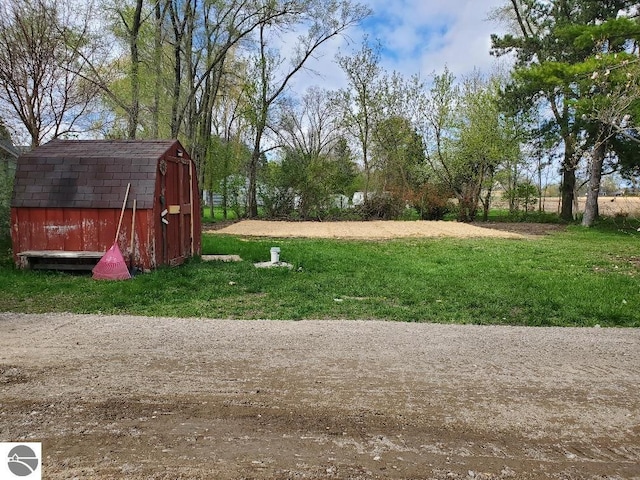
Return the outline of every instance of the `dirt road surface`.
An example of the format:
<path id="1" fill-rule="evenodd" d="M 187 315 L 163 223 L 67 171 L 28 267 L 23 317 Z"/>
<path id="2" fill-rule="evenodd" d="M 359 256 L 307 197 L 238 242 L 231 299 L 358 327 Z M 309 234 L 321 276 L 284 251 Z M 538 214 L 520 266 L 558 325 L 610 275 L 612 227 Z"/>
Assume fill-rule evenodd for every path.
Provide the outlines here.
<path id="1" fill-rule="evenodd" d="M 32 315 L 2 313 L 0 325 L 0 441 L 42 441 L 45 479 L 494 479 L 640 479 L 640 330 L 491 327 L 356 321 L 235 321 L 56 314 Z"/>

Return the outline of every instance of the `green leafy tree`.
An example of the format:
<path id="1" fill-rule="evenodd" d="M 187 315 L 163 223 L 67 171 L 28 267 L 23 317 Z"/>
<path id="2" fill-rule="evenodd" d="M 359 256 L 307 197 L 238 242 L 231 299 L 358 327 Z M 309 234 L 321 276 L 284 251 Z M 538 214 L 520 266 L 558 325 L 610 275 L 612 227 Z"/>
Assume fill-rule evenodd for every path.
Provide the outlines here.
<path id="1" fill-rule="evenodd" d="M 208 150 L 207 166 L 203 188 L 209 192 L 212 219 L 214 215 L 213 193 L 220 193 L 222 200 L 223 219 L 228 219 L 228 210 L 231 206 L 237 214 L 241 206 L 243 210 L 246 202 L 241 201 L 241 205 L 237 205 L 239 201 L 243 199 L 239 192 L 233 194 L 236 188 L 235 184 L 238 178 L 244 178 L 243 174 L 246 170 L 246 166 L 250 157 L 250 149 L 235 138 L 227 139 L 211 136 L 211 145 Z"/>
<path id="2" fill-rule="evenodd" d="M 499 55 L 515 52 L 517 61 L 512 81 L 505 91 L 505 95 L 515 111 L 533 109 L 548 110 L 552 113 L 547 120 L 546 130 L 557 137 L 556 143 L 563 148 L 561 193 L 562 197 L 561 217 L 570 221 L 573 217 L 574 196 L 576 189 L 576 174 L 581 156 L 579 143 L 584 129 L 576 109 L 576 102 L 588 94 L 589 89 L 581 88 L 579 79 L 585 75 L 584 62 L 594 55 L 593 42 L 589 40 L 594 32 L 604 24 L 614 21 L 620 11 L 634 6 L 636 2 L 621 0 L 596 1 L 592 0 L 511 0 L 500 12 L 501 17 L 512 20 L 513 32 L 502 36 L 492 35 L 492 53 Z"/>
<path id="3" fill-rule="evenodd" d="M 10 208 L 13 186 L 16 163 L 17 152 L 13 145 L 11 135 L 2 121 L 0 121 L 0 238 L 9 235 L 10 231 Z"/>
<path id="4" fill-rule="evenodd" d="M 231 201 L 240 197 L 231 195 L 234 188 L 234 182 L 239 178 L 244 178 L 246 183 L 247 170 L 251 152 L 248 146 L 250 123 L 247 117 L 248 104 L 245 93 L 245 80 L 246 64 L 231 54 L 226 62 L 227 67 L 235 74 L 225 74 L 221 80 L 217 99 L 213 106 L 212 126 L 213 134 L 211 138 L 212 144 L 208 147 L 206 161 L 200 165 L 201 174 L 205 181 L 205 188 L 220 193 L 222 197 L 223 218 L 228 218 L 228 207 L 234 205 Z M 243 211 L 246 206 L 246 191 L 242 197 Z M 233 207 L 236 212 L 239 208 Z"/>
<path id="5" fill-rule="evenodd" d="M 107 62 L 106 57 L 90 58 L 92 69 L 88 79 L 100 89 L 102 103 L 107 110 L 97 122 L 105 135 L 114 138 L 145 139 L 172 138 L 170 126 L 172 95 L 171 83 L 172 79 L 172 48 L 169 42 L 168 13 L 169 1 L 160 1 L 151 3 L 140 0 L 127 1 L 112 0 L 109 8 L 105 10 L 105 19 L 109 30 L 104 41 L 119 45 L 126 53 Z"/>
<path id="6" fill-rule="evenodd" d="M 496 172 L 505 165 L 517 163 L 521 156 L 520 145 L 522 141 L 518 123 L 518 119 L 514 119 L 502 111 L 499 96 L 502 78 L 496 76 L 486 79 L 478 71 L 463 80 L 461 111 L 463 115 L 462 124 L 459 131 L 459 141 L 456 149 L 463 172 L 463 181 L 458 191 L 463 192 L 459 201 L 461 210 L 460 218 L 473 219 L 484 189 L 487 193 L 484 197 L 484 219 L 487 220 L 491 196 Z"/>
<path id="7" fill-rule="evenodd" d="M 353 153 L 345 137 L 340 136 L 333 145 L 329 155 L 332 162 L 333 184 L 332 189 L 334 194 L 339 194 L 351 198 L 358 188 L 356 181 L 358 177 L 357 167 L 355 162 Z"/>
<path id="8" fill-rule="evenodd" d="M 399 199 L 407 201 L 413 198 L 415 189 L 421 187 L 421 178 L 420 171 L 424 167 L 425 159 L 424 147 L 421 137 L 408 119 L 401 117 L 393 116 L 378 122 L 374 131 L 373 153 L 377 176 L 379 177 L 380 191 L 385 192 L 390 192 Z"/>
<path id="9" fill-rule="evenodd" d="M 351 196 L 355 190 L 354 181 L 357 177 L 356 168 L 351 151 L 345 138 L 336 135 L 335 131 L 327 138 L 321 134 L 323 121 L 310 121 L 306 128 L 300 129 L 303 117 L 290 118 L 295 112 L 288 110 L 283 121 L 291 131 L 287 133 L 281 132 L 282 137 L 287 139 L 287 145 L 281 149 L 282 157 L 278 160 L 268 162 L 263 170 L 262 179 L 265 185 L 261 193 L 261 198 L 268 216 L 283 217 L 293 216 L 295 210 L 301 219 L 318 219 L 326 217 L 336 208 L 335 198 L 340 195 Z"/>
<path id="10" fill-rule="evenodd" d="M 435 76 L 430 97 L 430 105 L 427 115 L 427 161 L 434 176 L 454 194 L 458 202 L 458 220 L 463 221 L 473 221 L 476 217 L 483 187 L 492 180 L 497 167 L 508 158 L 519 155 L 519 141 L 513 124 L 501 111 L 498 99 L 498 81 L 494 79 L 487 80 L 476 74 L 464 79 L 461 87 L 455 84 L 453 75 L 447 69 L 443 74 Z"/>
<path id="11" fill-rule="evenodd" d="M 535 207 L 539 195 L 537 187 L 528 181 L 518 183 L 512 188 L 504 191 L 504 198 L 509 202 L 509 210 L 511 215 L 516 215 L 523 211 L 525 215 Z"/>
<path id="12" fill-rule="evenodd" d="M 342 126 L 349 137 L 357 143 L 364 173 L 364 183 L 363 190 L 365 202 L 370 191 L 373 169 L 370 152 L 373 140 L 373 134 L 380 112 L 379 86 L 382 73 L 380 65 L 380 46 L 370 44 L 366 37 L 360 50 L 352 56 L 337 55 L 337 62 L 347 76 L 348 86 L 338 92 L 338 99 L 342 112 Z"/>
<path id="13" fill-rule="evenodd" d="M 640 111 L 640 84 L 638 80 L 638 59 L 635 55 L 624 52 L 608 53 L 604 54 L 598 53 L 595 57 L 584 62 L 584 68 L 592 71 L 588 81 L 590 94 L 576 102 L 576 109 L 582 120 L 586 134 L 585 149 L 588 153 L 588 181 L 587 196 L 582 226 L 591 227 L 599 217 L 598 202 L 606 158 L 613 159 L 609 168 L 614 171 L 619 168 L 619 163 L 628 163 L 637 161 L 637 149 L 639 145 L 635 134 Z M 632 32 L 628 29 L 621 28 L 615 30 L 619 35 L 628 38 Z M 607 38 L 600 37 L 598 44 L 609 44 Z M 636 35 L 640 36 L 640 29 L 632 26 Z"/>
<path id="14" fill-rule="evenodd" d="M 283 169 L 282 162 L 271 161 L 267 163 L 261 171 L 261 176 L 262 188 L 260 188 L 259 193 L 265 213 L 268 218 L 291 218 L 295 209 L 295 204 L 296 194 L 286 173 Z"/>
<path id="15" fill-rule="evenodd" d="M 282 103 L 278 122 L 273 125 L 277 128 L 279 140 L 284 146 L 284 155 L 282 161 L 282 174 L 288 183 L 286 187 L 295 193 L 300 214 L 303 218 L 322 216 L 331 206 L 331 197 L 337 194 L 341 194 L 348 188 L 346 184 L 353 182 L 349 174 L 351 158 L 350 151 L 343 138 L 339 137 L 339 110 L 330 92 L 314 87 L 308 90 L 298 102 L 291 101 Z"/>
<path id="16" fill-rule="evenodd" d="M 339 139 L 328 152 L 314 155 L 299 148 L 284 147 L 283 156 L 278 169 L 271 166 L 273 162 L 269 162 L 269 170 L 271 185 L 268 192 L 268 202 L 272 205 L 271 209 L 281 217 L 286 211 L 289 215 L 295 209 L 301 219 L 320 219 L 326 217 L 336 206 L 335 201 L 336 195 L 342 195 L 353 194 L 353 183 L 356 176 L 355 167 L 349 150 L 344 139 Z"/>
<path id="17" fill-rule="evenodd" d="M 285 149 L 285 157 L 282 162 L 282 169 L 288 185 L 295 194 L 296 202 L 295 206 L 302 219 L 322 218 L 324 212 L 329 209 L 332 192 L 332 186 L 330 164 L 326 156 L 311 156 L 299 150 Z"/>

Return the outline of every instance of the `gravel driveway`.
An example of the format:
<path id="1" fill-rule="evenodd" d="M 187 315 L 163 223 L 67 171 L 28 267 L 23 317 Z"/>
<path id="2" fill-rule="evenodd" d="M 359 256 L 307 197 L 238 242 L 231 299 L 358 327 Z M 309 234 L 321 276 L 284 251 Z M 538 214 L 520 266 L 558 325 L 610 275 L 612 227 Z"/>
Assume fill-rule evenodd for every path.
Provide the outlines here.
<path id="1" fill-rule="evenodd" d="M 0 322 L 0 441 L 43 441 L 44 479 L 281 479 L 318 478 L 363 479 L 616 478 L 640 478 L 640 330 L 461 326 L 357 321 L 249 321 L 65 315 L 30 315 L 3 313 Z"/>

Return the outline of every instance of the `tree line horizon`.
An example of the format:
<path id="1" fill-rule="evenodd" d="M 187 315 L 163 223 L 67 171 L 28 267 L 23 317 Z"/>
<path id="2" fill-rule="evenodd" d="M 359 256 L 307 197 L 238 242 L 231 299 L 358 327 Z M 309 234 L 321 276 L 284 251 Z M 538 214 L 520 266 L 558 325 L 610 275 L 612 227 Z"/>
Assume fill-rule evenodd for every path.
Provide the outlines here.
<path id="1" fill-rule="evenodd" d="M 345 35 L 373 13 L 367 6 L 352 0 L 93 0 L 80 3 L 69 0 L 17 0 L 2 3 L 0 22 L 0 117 L 4 131 L 34 147 L 54 138 L 180 139 L 196 163 L 200 189 L 221 193 L 225 210 L 235 206 L 241 216 L 256 217 L 260 213 L 275 217 L 324 218 L 333 210 L 335 195 L 365 194 L 361 215 L 367 218 L 395 218 L 409 205 L 425 219 L 439 219 L 454 207 L 459 221 L 474 221 L 481 211 L 486 218 L 496 186 L 503 190 L 513 211 L 540 197 L 548 177 L 560 177 L 561 219 L 575 221 L 577 192 L 586 189 L 587 202 L 581 224 L 591 227 L 598 218 L 598 196 L 608 175 L 616 174 L 635 183 L 640 172 L 639 3 L 623 0 L 508 0 L 489 14 L 504 25 L 507 33 L 491 35 L 491 53 L 498 58 L 509 54 L 514 61 L 509 71 L 479 72 L 457 78 L 447 69 L 426 79 L 387 71 L 381 65 L 381 45 L 366 36 L 356 52 L 338 54 L 334 61 L 347 80 L 345 88 L 329 90 L 314 86 L 299 94 L 291 91 L 292 82 L 331 39 Z"/>

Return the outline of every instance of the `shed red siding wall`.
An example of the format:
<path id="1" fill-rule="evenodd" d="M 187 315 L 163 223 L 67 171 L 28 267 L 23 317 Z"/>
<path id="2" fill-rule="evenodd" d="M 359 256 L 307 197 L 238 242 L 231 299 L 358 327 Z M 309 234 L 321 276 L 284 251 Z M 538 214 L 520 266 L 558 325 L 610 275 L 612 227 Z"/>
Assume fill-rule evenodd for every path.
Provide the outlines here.
<path id="1" fill-rule="evenodd" d="M 11 215 L 14 260 L 18 262 L 18 253 L 30 250 L 100 251 L 105 251 L 113 244 L 121 211 L 113 209 L 12 208 Z M 157 267 L 155 256 L 155 242 L 153 226 L 153 211 L 148 209 L 136 211 L 133 264 L 144 269 L 151 269 Z M 118 245 L 123 255 L 128 261 L 131 247 L 132 208 L 126 208 L 118 239 Z"/>

